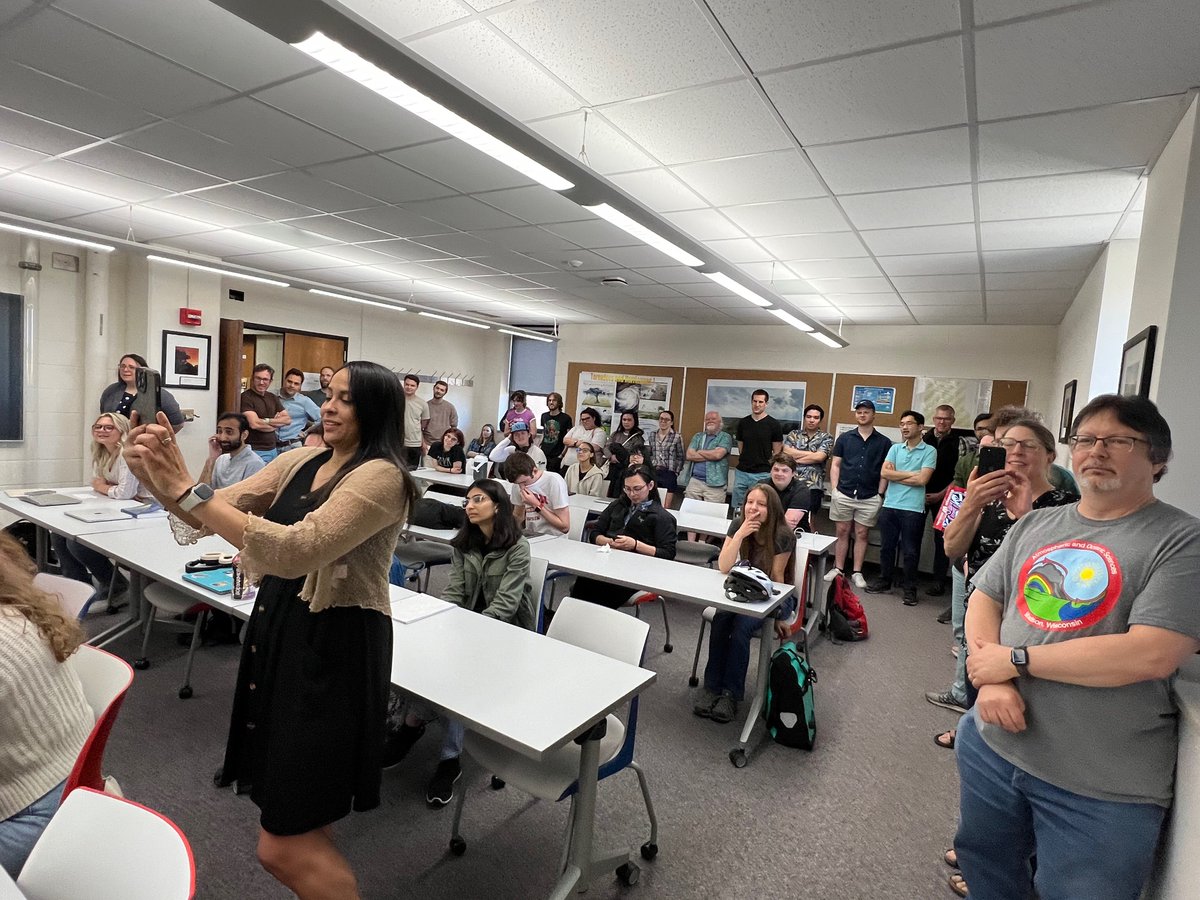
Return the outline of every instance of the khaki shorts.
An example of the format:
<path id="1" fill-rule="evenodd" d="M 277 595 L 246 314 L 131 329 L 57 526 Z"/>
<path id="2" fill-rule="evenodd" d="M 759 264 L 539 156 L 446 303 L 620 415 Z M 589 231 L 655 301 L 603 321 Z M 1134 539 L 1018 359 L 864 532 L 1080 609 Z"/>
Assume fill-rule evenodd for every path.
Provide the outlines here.
<path id="1" fill-rule="evenodd" d="M 852 521 L 868 527 L 875 527 L 882 504 L 882 497 L 878 495 L 872 498 L 861 500 L 854 499 L 834 490 L 832 494 L 829 516 L 832 522 L 843 522 Z"/>
<path id="2" fill-rule="evenodd" d="M 710 486 L 700 479 L 693 478 L 687 484 L 684 491 L 684 497 L 710 502 L 721 503 L 726 503 L 726 489 L 724 485 Z"/>

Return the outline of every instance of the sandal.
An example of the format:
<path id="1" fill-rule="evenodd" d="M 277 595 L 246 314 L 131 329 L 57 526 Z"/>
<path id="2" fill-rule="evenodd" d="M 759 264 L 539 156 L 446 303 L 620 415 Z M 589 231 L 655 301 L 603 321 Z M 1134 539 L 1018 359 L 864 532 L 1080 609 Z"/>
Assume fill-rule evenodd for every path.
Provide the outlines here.
<path id="1" fill-rule="evenodd" d="M 957 872 L 949 876 L 948 883 L 951 890 L 959 896 L 964 898 L 968 897 L 968 888 L 965 880 L 962 875 Z"/>
<path id="2" fill-rule="evenodd" d="M 958 863 L 956 851 L 954 848 L 949 848 L 944 852 L 943 859 L 946 864 L 952 868 L 956 869 L 960 868 Z"/>
<path id="3" fill-rule="evenodd" d="M 944 732 L 940 732 L 935 735 L 933 739 L 936 745 L 945 749 L 953 750 L 955 748 L 956 734 L 956 729 L 951 729 Z"/>

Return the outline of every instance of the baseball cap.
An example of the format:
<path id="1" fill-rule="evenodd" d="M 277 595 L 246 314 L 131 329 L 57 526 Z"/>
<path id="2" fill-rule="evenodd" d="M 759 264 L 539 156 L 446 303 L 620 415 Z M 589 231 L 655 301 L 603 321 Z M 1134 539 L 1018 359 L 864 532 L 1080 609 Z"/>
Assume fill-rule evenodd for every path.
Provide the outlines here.
<path id="1" fill-rule="evenodd" d="M 877 411 L 875 405 L 871 400 L 863 399 L 856 404 L 854 408 L 856 410 L 866 408 L 873 412 Z"/>
<path id="2" fill-rule="evenodd" d="M 510 434 L 529 430 L 526 422 L 522 420 L 514 420 L 509 427 Z"/>

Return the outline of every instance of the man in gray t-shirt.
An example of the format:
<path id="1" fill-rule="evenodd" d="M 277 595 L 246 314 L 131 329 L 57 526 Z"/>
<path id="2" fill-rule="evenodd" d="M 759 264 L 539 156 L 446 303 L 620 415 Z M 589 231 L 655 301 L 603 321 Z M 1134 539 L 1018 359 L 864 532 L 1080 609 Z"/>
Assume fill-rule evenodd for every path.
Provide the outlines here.
<path id="1" fill-rule="evenodd" d="M 968 676 L 979 692 L 974 708 L 962 721 L 957 738 L 961 791 L 960 827 L 954 844 L 972 899 L 1030 897 L 1032 853 L 1038 854 L 1036 889 L 1042 897 L 1137 898 L 1149 874 L 1163 818 L 1172 799 L 1177 740 L 1177 711 L 1170 680 L 1182 662 L 1200 649 L 1200 607 L 1194 592 L 1200 569 L 1200 519 L 1155 499 L 1153 485 L 1163 475 L 1171 450 L 1170 428 L 1150 400 L 1105 394 L 1088 403 L 1073 423 L 1072 464 L 1082 493 L 1079 505 L 1028 512 L 1012 527 L 999 550 L 978 574 L 967 611 Z M 1010 500 L 1029 493 L 1029 481 L 1019 470 L 1010 474 Z"/>

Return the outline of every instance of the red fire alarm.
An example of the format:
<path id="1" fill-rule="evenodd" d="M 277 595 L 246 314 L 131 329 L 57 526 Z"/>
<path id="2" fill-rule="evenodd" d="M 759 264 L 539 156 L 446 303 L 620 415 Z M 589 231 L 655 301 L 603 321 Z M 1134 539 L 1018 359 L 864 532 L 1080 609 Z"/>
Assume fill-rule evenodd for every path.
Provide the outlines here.
<path id="1" fill-rule="evenodd" d="M 179 309 L 179 320 L 181 325 L 190 326 L 200 326 L 202 322 L 201 310 L 188 308 L 184 307 Z"/>

